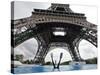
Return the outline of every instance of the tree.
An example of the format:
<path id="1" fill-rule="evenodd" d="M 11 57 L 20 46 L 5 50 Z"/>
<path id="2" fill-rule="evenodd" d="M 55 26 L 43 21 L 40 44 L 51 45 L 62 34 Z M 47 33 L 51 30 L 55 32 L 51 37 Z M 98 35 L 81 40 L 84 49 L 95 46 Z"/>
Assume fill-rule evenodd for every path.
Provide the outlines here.
<path id="1" fill-rule="evenodd" d="M 16 55 L 15 58 L 15 60 L 22 62 L 23 62 L 23 55 Z"/>

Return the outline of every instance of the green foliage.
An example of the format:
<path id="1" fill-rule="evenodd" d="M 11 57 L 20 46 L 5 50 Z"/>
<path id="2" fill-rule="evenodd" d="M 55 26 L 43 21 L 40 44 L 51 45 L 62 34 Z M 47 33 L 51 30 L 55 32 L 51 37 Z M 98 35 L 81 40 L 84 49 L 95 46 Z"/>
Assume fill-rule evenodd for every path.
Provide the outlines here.
<path id="1" fill-rule="evenodd" d="M 23 55 L 16 55 L 15 58 L 15 60 L 22 62 L 23 60 Z"/>
<path id="2" fill-rule="evenodd" d="M 34 63 L 33 60 L 27 60 L 22 62 L 25 64 L 33 64 Z"/>
<path id="3" fill-rule="evenodd" d="M 86 64 L 97 64 L 97 58 L 95 58 L 91 59 L 85 60 Z"/>
<path id="4" fill-rule="evenodd" d="M 61 63 L 61 65 L 70 65 L 68 64 L 72 61 L 68 61 Z"/>
<path id="5" fill-rule="evenodd" d="M 47 62 L 42 65 L 52 65 L 52 63 L 48 61 L 49 62 Z"/>

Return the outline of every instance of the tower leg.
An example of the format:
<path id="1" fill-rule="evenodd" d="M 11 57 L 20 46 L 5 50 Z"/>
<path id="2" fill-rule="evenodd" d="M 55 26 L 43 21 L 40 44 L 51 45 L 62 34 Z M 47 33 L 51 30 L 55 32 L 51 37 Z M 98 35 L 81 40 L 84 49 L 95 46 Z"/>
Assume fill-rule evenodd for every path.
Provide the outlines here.
<path id="1" fill-rule="evenodd" d="M 71 55 L 73 61 L 80 61 L 80 58 L 79 58 L 76 50 L 75 49 L 74 45 L 72 43 L 68 45 L 69 51 Z"/>

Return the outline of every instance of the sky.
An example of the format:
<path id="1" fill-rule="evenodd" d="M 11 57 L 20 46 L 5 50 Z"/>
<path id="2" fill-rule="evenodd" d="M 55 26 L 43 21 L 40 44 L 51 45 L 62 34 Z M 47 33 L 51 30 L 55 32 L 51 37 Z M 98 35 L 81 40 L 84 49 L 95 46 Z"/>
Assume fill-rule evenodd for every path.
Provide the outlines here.
<path id="1" fill-rule="evenodd" d="M 44 9 L 48 9 L 46 8 L 50 7 L 51 3 L 41 3 L 25 2 L 21 2 L 17 1 L 15 2 L 14 11 L 14 18 L 12 16 L 12 19 L 17 19 L 28 17 L 32 15 L 32 12 L 34 8 Z M 30 39 L 21 44 L 15 48 L 14 49 L 15 56 L 17 54 L 23 54 L 24 56 L 24 60 L 30 59 L 34 59 L 34 57 L 36 53 L 38 46 L 37 40 L 33 38 Z M 93 6 L 76 5 L 70 5 L 70 8 L 75 12 L 80 13 L 84 13 L 87 18 L 88 21 L 92 23 L 97 24 L 98 20 L 97 19 L 98 14 L 97 16 L 97 8 Z M 85 59 L 96 57 L 97 57 L 97 48 L 96 48 L 91 44 L 87 41 L 86 40 L 82 40 L 80 43 L 79 48 L 81 57 Z M 45 59 L 45 62 L 50 61 L 51 61 L 50 56 L 51 53 L 55 54 L 54 55 L 54 59 L 58 59 L 57 60 L 59 59 L 59 55 L 62 51 L 63 53 L 63 55 L 62 62 L 66 61 L 71 60 L 71 57 L 68 51 L 69 50 L 67 50 L 60 48 L 56 48 L 52 50 L 47 54 L 47 55 Z M 66 4 L 68 3 L 63 3 Z"/>

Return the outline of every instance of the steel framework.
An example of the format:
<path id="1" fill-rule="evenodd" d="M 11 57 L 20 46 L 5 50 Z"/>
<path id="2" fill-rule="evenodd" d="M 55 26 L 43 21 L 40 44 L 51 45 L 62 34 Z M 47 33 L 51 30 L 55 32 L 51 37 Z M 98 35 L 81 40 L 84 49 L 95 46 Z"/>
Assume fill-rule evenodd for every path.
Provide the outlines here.
<path id="1" fill-rule="evenodd" d="M 37 39 L 38 41 L 39 46 L 36 54 L 34 59 L 34 63 L 37 64 L 42 64 L 44 63 L 44 59 L 48 52 L 50 47 L 52 46 L 59 47 L 65 47 L 67 46 L 72 57 L 73 61 L 81 61 L 81 59 L 78 48 L 79 42 L 83 39 L 87 40 L 88 41 L 94 45 L 96 48 L 97 46 L 97 25 L 91 23 L 87 21 L 85 15 L 81 13 L 76 13 L 72 11 L 69 7 L 69 4 L 56 4 L 52 3 L 50 7 L 46 10 L 40 9 L 34 9 L 34 11 L 30 17 L 15 20 L 11 20 L 11 37 L 12 35 L 11 42 L 12 40 L 11 46 L 14 47 L 18 46 L 19 45 L 25 41 L 33 37 Z M 67 33 L 63 36 L 59 35 L 57 36 L 52 33 L 56 31 L 57 32 L 63 32 Z"/>

